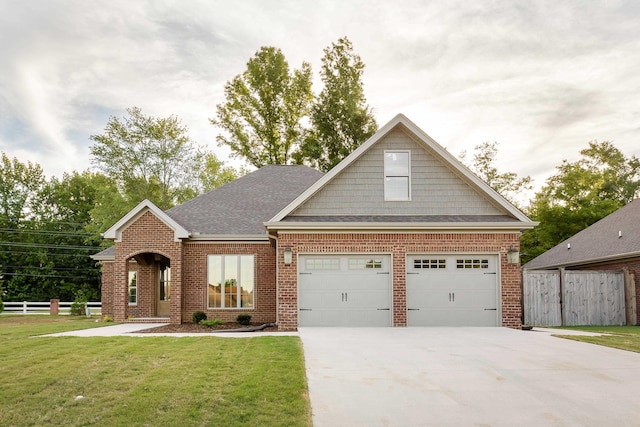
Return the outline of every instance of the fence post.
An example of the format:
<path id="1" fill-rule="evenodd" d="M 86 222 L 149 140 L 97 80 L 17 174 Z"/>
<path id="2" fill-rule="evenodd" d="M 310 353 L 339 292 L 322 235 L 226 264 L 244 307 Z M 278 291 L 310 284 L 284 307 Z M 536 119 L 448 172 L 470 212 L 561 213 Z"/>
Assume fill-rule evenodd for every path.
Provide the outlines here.
<path id="1" fill-rule="evenodd" d="M 636 306 L 635 283 L 633 272 L 626 267 L 623 268 L 624 276 L 625 298 L 625 315 L 626 325 L 633 326 L 637 324 Z"/>
<path id="2" fill-rule="evenodd" d="M 23 301 L 22 308 L 23 314 L 27 314 L 27 301 Z"/>
<path id="3" fill-rule="evenodd" d="M 53 315 L 58 315 L 59 313 L 59 304 L 60 300 L 58 299 L 51 299 L 50 302 L 50 314 Z"/>
<path id="4" fill-rule="evenodd" d="M 561 326 L 565 326 L 565 311 L 564 296 L 563 292 L 564 292 L 565 273 L 565 269 L 563 268 L 559 268 L 559 300 L 560 310 L 561 322 Z"/>

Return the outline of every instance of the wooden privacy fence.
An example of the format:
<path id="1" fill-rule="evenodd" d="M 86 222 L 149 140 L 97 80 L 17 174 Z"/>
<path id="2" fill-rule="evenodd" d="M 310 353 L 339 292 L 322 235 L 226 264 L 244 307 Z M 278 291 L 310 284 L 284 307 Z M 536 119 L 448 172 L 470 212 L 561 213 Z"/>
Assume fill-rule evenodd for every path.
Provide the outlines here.
<path id="1" fill-rule="evenodd" d="M 29 302 L 25 301 L 21 302 L 4 302 L 4 313 L 9 314 L 41 314 L 48 315 L 50 314 L 69 315 L 71 306 L 74 302 L 61 302 L 55 299 L 48 302 Z M 91 315 L 101 315 L 101 302 L 87 302 L 86 306 L 88 310 L 87 313 Z"/>
<path id="2" fill-rule="evenodd" d="M 582 270 L 523 270 L 523 305 L 525 325 L 553 326 L 600 325 L 616 325 L 635 324 L 635 297 L 630 290 L 635 288 L 632 275 L 625 271 L 583 271 Z"/>

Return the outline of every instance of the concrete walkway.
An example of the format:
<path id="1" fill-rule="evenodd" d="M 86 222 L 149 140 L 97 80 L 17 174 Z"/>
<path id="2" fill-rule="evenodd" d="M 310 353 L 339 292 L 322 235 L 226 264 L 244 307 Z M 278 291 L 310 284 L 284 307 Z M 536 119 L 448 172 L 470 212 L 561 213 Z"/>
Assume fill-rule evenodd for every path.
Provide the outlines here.
<path id="1" fill-rule="evenodd" d="M 156 337 L 160 336 L 181 337 L 207 337 L 242 338 L 248 338 L 262 336 L 297 336 L 298 332 L 264 332 L 260 331 L 252 332 L 222 332 L 200 333 L 136 333 L 142 330 L 153 328 L 165 325 L 165 323 L 126 323 L 115 325 L 57 333 L 45 335 L 41 335 L 41 337 L 59 337 L 63 336 L 84 337 L 105 337 L 118 336 L 141 337 Z"/>
<path id="2" fill-rule="evenodd" d="M 364 426 L 571 426 L 640 425 L 638 394 L 640 390 L 640 354 L 553 337 L 550 333 L 565 333 L 565 331 L 522 331 L 503 328 L 300 328 L 300 336 L 303 341 L 314 427 Z"/>

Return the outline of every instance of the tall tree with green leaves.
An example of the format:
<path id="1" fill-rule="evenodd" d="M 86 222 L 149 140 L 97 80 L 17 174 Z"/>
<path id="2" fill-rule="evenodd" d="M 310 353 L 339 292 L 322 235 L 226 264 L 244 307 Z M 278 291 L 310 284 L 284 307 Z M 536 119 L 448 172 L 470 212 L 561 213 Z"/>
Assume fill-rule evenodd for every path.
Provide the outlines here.
<path id="1" fill-rule="evenodd" d="M 471 163 L 467 165 L 471 171 L 488 184 L 493 189 L 516 206 L 520 208 L 523 200 L 522 193 L 532 189 L 532 180 L 530 176 L 520 177 L 514 172 L 504 172 L 500 173 L 495 165 L 497 159 L 498 149 L 498 142 L 484 142 L 476 146 Z M 462 162 L 466 164 L 466 151 L 463 151 L 460 156 Z"/>
<path id="2" fill-rule="evenodd" d="M 80 174 L 65 174 L 61 180 L 55 179 L 47 180 L 39 165 L 12 160 L 3 153 L 0 171 L 0 247 L 0 286 L 3 290 L 2 298 L 9 301 L 44 301 L 54 298 L 72 300 L 76 292 L 81 289 L 94 299 L 99 298 L 100 272 L 88 255 L 96 252 L 100 234 L 87 232 L 85 227 L 91 221 L 90 212 L 94 205 L 95 188 Z"/>
<path id="3" fill-rule="evenodd" d="M 205 151 L 189 138 L 186 128 L 176 116 L 158 118 L 144 115 L 140 108 L 134 107 L 126 110 L 128 114 L 125 118 L 110 117 L 103 134 L 89 136 L 94 143 L 90 148 L 93 164 L 101 171 L 116 182 L 119 189 L 130 202 L 130 208 L 145 198 L 152 201 L 163 209 L 167 209 L 185 199 L 184 193 L 192 194 L 191 188 L 195 185 L 193 171 L 201 168 L 205 155 Z"/>
<path id="4" fill-rule="evenodd" d="M 524 233 L 521 240 L 524 263 L 532 259 L 625 205 L 640 195 L 640 159 L 634 156 L 627 157 L 609 141 L 600 142 L 592 141 L 587 148 L 580 151 L 581 157 L 577 162 L 564 161 L 556 169 L 556 173 L 547 180 L 545 185 L 535 196 L 528 211 L 529 217 L 541 223 L 537 227 Z"/>
<path id="5" fill-rule="evenodd" d="M 345 36 L 325 49 L 322 61 L 321 77 L 324 84 L 322 91 L 311 109 L 311 131 L 305 139 L 297 158 L 325 172 L 331 169 L 376 132 L 378 127 L 371 109 L 367 104 L 362 79 L 365 66 L 360 56 L 354 52 L 353 44 Z"/>
<path id="6" fill-rule="evenodd" d="M 211 123 L 224 131 L 217 139 L 219 146 L 230 146 L 234 156 L 244 159 L 250 164 L 256 167 L 272 164 L 288 164 L 293 161 L 292 156 L 306 133 L 302 123 L 303 118 L 308 115 L 313 98 L 311 87 L 311 66 L 304 61 L 300 69 L 291 71 L 282 51 L 274 47 L 263 47 L 247 62 L 247 69 L 225 84 L 225 101 L 217 106 L 216 119 L 210 119 Z"/>

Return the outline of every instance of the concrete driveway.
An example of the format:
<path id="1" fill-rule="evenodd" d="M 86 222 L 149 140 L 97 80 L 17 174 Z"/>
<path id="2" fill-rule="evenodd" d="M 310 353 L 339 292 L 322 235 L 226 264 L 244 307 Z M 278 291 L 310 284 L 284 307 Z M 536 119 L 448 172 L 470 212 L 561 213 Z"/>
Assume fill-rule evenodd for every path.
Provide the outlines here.
<path id="1" fill-rule="evenodd" d="M 300 336 L 303 342 L 314 426 L 548 426 L 640 426 L 640 354 L 557 338 L 545 332 L 515 330 L 504 328 L 300 328 Z"/>

